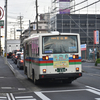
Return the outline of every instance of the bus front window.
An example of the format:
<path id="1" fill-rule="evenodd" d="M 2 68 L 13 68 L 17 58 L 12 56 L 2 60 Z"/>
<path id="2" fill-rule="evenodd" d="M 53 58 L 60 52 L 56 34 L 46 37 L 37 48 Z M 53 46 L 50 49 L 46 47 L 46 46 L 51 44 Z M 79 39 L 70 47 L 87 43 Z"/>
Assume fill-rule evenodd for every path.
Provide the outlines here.
<path id="1" fill-rule="evenodd" d="M 69 35 L 71 36 L 67 35 L 68 36 L 44 36 L 43 38 L 43 42 L 42 40 L 43 44 L 42 47 L 43 45 L 43 53 L 46 53 L 44 54 L 49 53 L 77 53 L 78 51 L 78 47 L 77 47 L 78 45 L 77 40 L 77 36 L 75 35 Z"/>

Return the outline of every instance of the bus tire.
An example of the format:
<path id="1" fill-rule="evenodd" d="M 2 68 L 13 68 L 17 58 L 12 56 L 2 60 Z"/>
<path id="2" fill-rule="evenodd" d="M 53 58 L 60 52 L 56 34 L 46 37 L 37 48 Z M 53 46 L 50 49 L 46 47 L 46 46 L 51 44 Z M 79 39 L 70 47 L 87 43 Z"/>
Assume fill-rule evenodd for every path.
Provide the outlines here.
<path id="1" fill-rule="evenodd" d="M 33 69 L 33 71 L 32 75 L 33 73 L 32 77 L 34 84 L 37 85 L 38 84 L 38 80 L 35 79 L 35 74 Z"/>

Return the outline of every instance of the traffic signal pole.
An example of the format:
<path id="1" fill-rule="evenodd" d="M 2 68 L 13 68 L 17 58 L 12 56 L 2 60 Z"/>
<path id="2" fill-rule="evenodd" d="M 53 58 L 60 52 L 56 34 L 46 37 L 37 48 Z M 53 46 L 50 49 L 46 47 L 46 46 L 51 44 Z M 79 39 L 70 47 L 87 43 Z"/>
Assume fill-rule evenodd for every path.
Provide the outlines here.
<path id="1" fill-rule="evenodd" d="M 5 64 L 7 64 L 7 0 L 5 0 L 5 52 L 4 56 L 5 60 Z"/>

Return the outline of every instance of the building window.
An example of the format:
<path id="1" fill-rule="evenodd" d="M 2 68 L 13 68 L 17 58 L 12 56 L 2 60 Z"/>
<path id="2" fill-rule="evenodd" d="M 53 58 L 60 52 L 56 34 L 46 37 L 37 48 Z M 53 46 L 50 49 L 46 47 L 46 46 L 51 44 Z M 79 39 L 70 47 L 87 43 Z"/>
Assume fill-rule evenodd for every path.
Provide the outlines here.
<path id="1" fill-rule="evenodd" d="M 39 29 L 42 29 L 42 26 L 38 26 Z"/>

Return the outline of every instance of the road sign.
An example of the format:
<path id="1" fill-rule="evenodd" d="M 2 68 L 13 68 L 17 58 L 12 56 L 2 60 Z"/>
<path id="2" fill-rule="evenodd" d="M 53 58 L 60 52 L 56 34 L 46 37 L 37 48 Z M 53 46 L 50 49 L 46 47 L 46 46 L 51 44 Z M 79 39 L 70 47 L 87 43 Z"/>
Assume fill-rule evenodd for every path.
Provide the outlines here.
<path id="1" fill-rule="evenodd" d="M 0 20 L 0 26 L 4 26 L 4 20 Z"/>
<path id="2" fill-rule="evenodd" d="M 94 44 L 99 44 L 99 31 L 95 30 L 94 33 Z"/>
<path id="3" fill-rule="evenodd" d="M 3 11 L 2 7 L 0 7 L 0 20 L 3 18 L 4 14 L 4 9 Z"/>
<path id="4" fill-rule="evenodd" d="M 86 49 L 86 44 L 82 44 L 81 47 L 81 51 L 87 50 Z"/>

